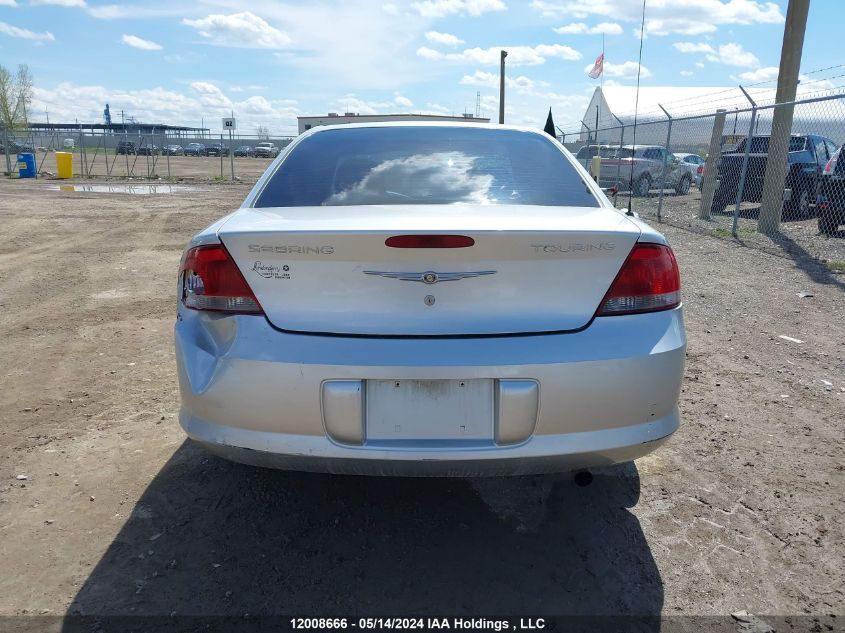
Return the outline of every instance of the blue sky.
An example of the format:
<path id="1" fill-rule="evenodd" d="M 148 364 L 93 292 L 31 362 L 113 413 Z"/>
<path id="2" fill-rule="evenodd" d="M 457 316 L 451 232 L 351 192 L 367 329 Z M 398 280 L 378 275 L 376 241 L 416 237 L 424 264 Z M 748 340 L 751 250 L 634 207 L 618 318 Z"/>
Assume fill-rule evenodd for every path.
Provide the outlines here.
<path id="1" fill-rule="evenodd" d="M 233 110 L 245 134 L 261 124 L 275 133 L 295 133 L 295 116 L 347 110 L 362 113 L 429 112 L 447 114 L 474 111 L 477 91 L 481 93 L 483 116 L 498 116 L 498 49 L 509 49 L 507 119 L 511 123 L 542 126 L 550 105 L 558 124 L 579 119 L 598 81 L 587 78 L 585 70 L 601 51 L 603 31 L 606 43 L 605 82 L 635 83 L 641 6 L 639 0 L 357 0 L 353 2 L 272 2 L 264 0 L 128 1 L 117 4 L 87 0 L 0 0 L 0 63 L 10 68 L 25 62 L 33 71 L 36 87 L 31 119 L 69 120 L 100 121 L 106 101 L 118 121 L 120 109 L 142 121 L 220 127 L 220 118 Z M 775 85 L 787 1 L 743 0 L 648 0 L 643 56 L 642 86 L 729 86 L 767 81 Z M 814 0 L 811 6 L 802 66 L 803 73 L 838 65 L 842 0 Z M 819 89 L 845 84 L 842 67 L 807 75 Z"/>

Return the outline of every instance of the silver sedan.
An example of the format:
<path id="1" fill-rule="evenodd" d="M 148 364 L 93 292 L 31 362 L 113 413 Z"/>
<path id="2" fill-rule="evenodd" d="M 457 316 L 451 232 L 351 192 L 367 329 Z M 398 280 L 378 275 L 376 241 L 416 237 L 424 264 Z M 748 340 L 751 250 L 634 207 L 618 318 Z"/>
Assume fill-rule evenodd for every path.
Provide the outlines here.
<path id="1" fill-rule="evenodd" d="M 212 451 L 235 460 L 263 466 L 351 474 L 476 476 L 564 471 L 630 461 L 658 448 L 679 426 L 678 402 L 686 347 L 677 261 L 663 236 L 639 219 L 616 209 L 570 153 L 549 136 L 530 129 L 469 124 L 370 124 L 317 128 L 298 137 L 270 166 L 240 207 L 197 234 L 188 245 L 180 266 L 175 341 L 182 404 L 180 422 L 188 435 Z"/>

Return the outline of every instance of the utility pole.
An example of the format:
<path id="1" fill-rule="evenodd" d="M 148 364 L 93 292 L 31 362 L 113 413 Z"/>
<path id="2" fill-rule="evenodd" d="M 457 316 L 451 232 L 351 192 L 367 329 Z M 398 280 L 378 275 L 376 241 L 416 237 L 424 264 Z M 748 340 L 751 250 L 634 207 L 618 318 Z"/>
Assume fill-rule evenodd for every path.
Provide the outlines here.
<path id="1" fill-rule="evenodd" d="M 499 124 L 504 124 L 505 112 L 505 59 L 508 55 L 507 51 L 503 50 L 500 53 L 500 87 L 499 110 Z"/>
<path id="2" fill-rule="evenodd" d="M 768 155 L 757 230 L 766 234 L 775 234 L 779 232 L 783 206 L 784 176 L 786 168 L 788 147 L 792 127 L 794 105 L 774 108 Z M 784 31 L 776 95 L 776 103 L 791 102 L 795 100 L 810 0 L 789 0 Z M 796 190 L 792 195 L 799 195 Z"/>

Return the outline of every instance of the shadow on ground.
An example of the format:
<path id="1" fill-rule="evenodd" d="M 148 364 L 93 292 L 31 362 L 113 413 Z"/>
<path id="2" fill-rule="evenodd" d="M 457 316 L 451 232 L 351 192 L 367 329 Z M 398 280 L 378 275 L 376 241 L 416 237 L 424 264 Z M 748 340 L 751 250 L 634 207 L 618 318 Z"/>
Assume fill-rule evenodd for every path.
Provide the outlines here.
<path id="1" fill-rule="evenodd" d="M 395 614 L 399 615 L 560 614 L 618 614 L 659 615 L 663 604 L 663 584 L 638 521 L 628 509 L 639 500 L 639 476 L 633 464 L 597 473 L 590 487 L 577 487 L 571 475 L 474 480 L 346 477 L 265 470 L 225 462 L 187 440 L 150 484 L 128 520 L 71 603 L 68 615 L 150 615 Z"/>

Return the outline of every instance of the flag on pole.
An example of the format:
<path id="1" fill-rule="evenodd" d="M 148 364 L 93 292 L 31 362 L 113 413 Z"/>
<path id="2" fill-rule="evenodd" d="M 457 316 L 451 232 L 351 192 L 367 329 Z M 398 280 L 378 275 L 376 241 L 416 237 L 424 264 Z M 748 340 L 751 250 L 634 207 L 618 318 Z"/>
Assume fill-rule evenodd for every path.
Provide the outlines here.
<path id="1" fill-rule="evenodd" d="M 601 53 L 596 59 L 593 68 L 588 72 L 588 76 L 593 79 L 595 79 L 602 75 L 603 71 L 604 53 Z"/>
<path id="2" fill-rule="evenodd" d="M 555 127 L 553 120 L 551 107 L 550 107 L 546 123 L 544 129 L 545 132 L 554 138 L 557 138 L 556 134 Z"/>

